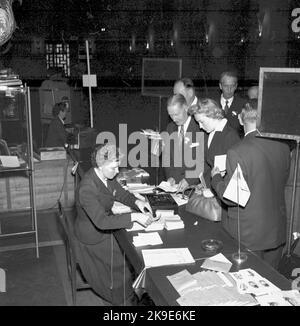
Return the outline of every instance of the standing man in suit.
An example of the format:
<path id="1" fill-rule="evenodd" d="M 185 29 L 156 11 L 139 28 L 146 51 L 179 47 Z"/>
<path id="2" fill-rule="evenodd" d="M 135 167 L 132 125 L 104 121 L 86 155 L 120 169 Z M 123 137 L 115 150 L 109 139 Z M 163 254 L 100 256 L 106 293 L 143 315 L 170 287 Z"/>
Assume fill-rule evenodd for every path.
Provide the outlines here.
<path id="1" fill-rule="evenodd" d="M 173 89 L 173 93 L 174 95 L 178 94 L 182 94 L 185 97 L 187 104 L 189 107 L 196 104 L 198 100 L 198 99 L 195 93 L 195 90 L 193 82 L 190 78 L 182 78 L 175 81 Z"/>
<path id="2" fill-rule="evenodd" d="M 231 71 L 226 71 L 221 74 L 219 81 L 219 87 L 221 91 L 221 95 L 217 102 L 219 102 L 225 114 L 225 118 L 227 119 L 230 126 L 236 130 L 241 137 L 243 137 L 243 131 L 242 127 L 239 122 L 238 118 L 238 114 L 240 113 L 243 106 L 245 102 L 242 98 L 235 94 L 238 84 L 238 79 L 236 73 Z"/>
<path id="3" fill-rule="evenodd" d="M 67 138 L 68 134 L 64 126 L 64 121 L 66 117 L 67 112 L 67 108 L 63 102 L 60 102 L 55 104 L 52 110 L 52 114 L 54 117 L 49 126 L 47 136 L 46 143 L 46 147 L 64 147 L 67 142 Z"/>
<path id="4" fill-rule="evenodd" d="M 163 144 L 163 155 L 168 155 L 169 161 L 169 165 L 164 167 L 165 176 L 171 184 L 175 183 L 180 185 L 178 190 L 182 190 L 189 185 L 199 183 L 199 175 L 204 165 L 200 163 L 204 161 L 204 133 L 200 129 L 193 117 L 188 114 L 189 105 L 188 105 L 185 97 L 181 94 L 177 94 L 169 97 L 167 104 L 167 111 L 172 121 L 168 124 L 166 129 L 170 142 Z M 196 171 L 192 177 L 186 172 Z M 178 153 L 181 153 L 181 160 L 178 160 L 179 156 Z M 168 144 L 170 148 L 166 148 Z"/>
<path id="5" fill-rule="evenodd" d="M 214 168 L 211 173 L 212 177 L 212 186 L 221 200 L 228 205 L 228 216 L 222 222 L 224 227 L 232 237 L 238 239 L 238 209 L 236 204 L 222 197 L 224 192 L 239 162 L 239 164 L 250 191 L 250 197 L 245 207 L 239 207 L 240 225 L 240 238 L 242 243 L 275 268 L 277 268 L 286 239 L 286 212 L 284 190 L 289 175 L 290 161 L 290 151 L 288 145 L 278 140 L 256 137 L 259 134 L 256 128 L 257 112 L 257 100 L 250 100 L 245 105 L 239 117 L 239 119 L 244 128 L 245 136 L 243 140 L 228 150 L 227 154 L 226 167 L 227 172 L 223 180 L 218 169 Z"/>

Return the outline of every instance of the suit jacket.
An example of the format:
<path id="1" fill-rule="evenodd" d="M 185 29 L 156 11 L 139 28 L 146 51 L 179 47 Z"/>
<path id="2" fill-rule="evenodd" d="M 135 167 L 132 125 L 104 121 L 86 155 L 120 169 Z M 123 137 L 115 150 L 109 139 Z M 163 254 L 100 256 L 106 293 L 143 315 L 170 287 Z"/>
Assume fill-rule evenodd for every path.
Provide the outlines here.
<path id="1" fill-rule="evenodd" d="M 201 171 L 203 171 L 205 153 L 204 152 L 204 148 L 205 140 L 207 137 L 206 133 L 202 131 L 193 116 L 191 119 L 185 134 L 184 149 L 180 153 L 179 144 L 172 140 L 164 147 L 163 152 L 162 164 L 163 164 L 165 175 L 167 179 L 173 177 L 178 184 L 184 177 L 190 185 L 193 184 L 199 183 L 199 175 Z M 167 126 L 167 135 L 173 135 L 177 141 L 178 127 L 172 120 Z M 185 174 L 193 171 L 195 171 L 194 176 L 190 176 Z M 179 158 L 182 153 L 181 160 Z M 167 160 L 163 159 L 167 157 Z"/>
<path id="2" fill-rule="evenodd" d="M 108 189 L 103 183 L 96 174 L 92 167 L 84 176 L 76 192 L 76 202 L 77 216 L 75 222 L 75 233 L 77 237 L 82 243 L 89 244 L 95 244 L 99 243 L 109 236 L 112 230 L 131 227 L 132 225 L 130 213 L 125 214 L 113 215 L 111 209 L 115 200 L 123 203 L 133 208 L 137 208 L 135 204 L 136 197 L 123 189 L 115 179 L 107 181 L 108 185 Z"/>
<path id="3" fill-rule="evenodd" d="M 235 94 L 231 105 L 225 117 L 228 121 L 230 126 L 236 130 L 241 138 L 243 138 L 244 132 L 243 128 L 240 124 L 238 119 L 238 115 L 241 111 L 246 101 L 246 100 Z M 222 108 L 221 101 L 221 97 L 218 97 L 216 100 L 220 105 Z"/>
<path id="4" fill-rule="evenodd" d="M 208 147 L 207 140 L 205 145 L 206 149 L 206 157 L 204 169 L 204 177 L 207 187 L 210 187 L 211 181 L 211 170 L 214 166 L 214 160 L 216 155 L 225 155 L 230 148 L 238 142 L 241 141 L 235 129 L 230 126 L 228 121 L 222 131 L 216 131 L 213 138 L 209 148 Z M 208 136 L 207 139 L 208 141 Z"/>
<path id="5" fill-rule="evenodd" d="M 227 173 L 223 180 L 219 174 L 215 175 L 212 180 L 212 186 L 220 198 L 229 205 L 228 210 L 228 216 L 222 222 L 224 227 L 233 237 L 237 239 L 238 215 L 237 205 L 223 198 L 223 194 L 238 163 L 240 164 L 243 174 L 251 193 L 249 200 L 245 207 L 239 207 L 240 225 L 240 237 L 241 241 L 244 245 L 252 250 L 263 250 L 275 248 L 284 243 L 286 239 L 286 221 L 285 198 L 284 192 L 289 173 L 290 161 L 290 153 L 288 145 L 280 141 L 256 137 L 256 132 L 250 132 L 243 140 L 228 151 L 226 167 Z"/>
<path id="6" fill-rule="evenodd" d="M 51 122 L 49 126 L 47 136 L 46 143 L 46 147 L 63 147 L 67 141 L 67 132 L 65 129 L 64 125 L 61 120 L 57 117 L 51 121 Z"/>

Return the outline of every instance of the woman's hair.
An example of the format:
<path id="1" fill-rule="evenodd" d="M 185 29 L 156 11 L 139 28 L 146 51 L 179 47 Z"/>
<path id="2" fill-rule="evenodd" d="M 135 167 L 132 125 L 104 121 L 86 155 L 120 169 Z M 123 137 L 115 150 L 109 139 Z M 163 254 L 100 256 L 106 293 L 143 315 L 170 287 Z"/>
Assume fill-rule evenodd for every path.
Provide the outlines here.
<path id="1" fill-rule="evenodd" d="M 61 111 L 65 111 L 66 108 L 64 103 L 62 102 L 58 102 L 60 103 L 56 103 L 53 107 L 52 110 L 52 114 L 54 117 L 58 116 L 59 112 Z"/>
<path id="2" fill-rule="evenodd" d="M 123 155 L 120 151 L 115 145 L 106 143 L 104 144 L 96 144 L 91 154 L 91 163 L 93 167 L 99 167 L 103 166 L 106 162 L 120 161 L 122 159 Z"/>
<path id="3" fill-rule="evenodd" d="M 196 105 L 191 106 L 188 111 L 189 115 L 201 114 L 205 115 L 205 116 L 213 119 L 220 120 L 224 118 L 224 112 L 221 107 L 217 104 L 217 102 L 211 99 L 207 98 L 202 98 L 204 99 L 199 99 Z"/>

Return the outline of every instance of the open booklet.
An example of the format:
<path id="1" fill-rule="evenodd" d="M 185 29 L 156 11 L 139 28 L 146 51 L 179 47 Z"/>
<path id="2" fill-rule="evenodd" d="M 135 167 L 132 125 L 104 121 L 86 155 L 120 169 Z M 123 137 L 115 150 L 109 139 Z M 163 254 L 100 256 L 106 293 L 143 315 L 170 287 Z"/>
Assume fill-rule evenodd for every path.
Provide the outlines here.
<path id="1" fill-rule="evenodd" d="M 166 192 L 173 193 L 177 192 L 178 190 L 179 185 L 178 184 L 172 185 L 167 181 L 163 181 L 155 188 L 160 190 L 162 190 Z"/>

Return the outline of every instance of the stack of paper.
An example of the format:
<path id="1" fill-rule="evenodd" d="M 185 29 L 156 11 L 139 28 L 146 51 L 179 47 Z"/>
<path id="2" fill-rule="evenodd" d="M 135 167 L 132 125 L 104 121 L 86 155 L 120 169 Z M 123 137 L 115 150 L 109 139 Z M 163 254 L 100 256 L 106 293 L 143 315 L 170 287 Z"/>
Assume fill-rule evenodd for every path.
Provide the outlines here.
<path id="1" fill-rule="evenodd" d="M 182 229 L 184 228 L 184 224 L 179 215 L 172 215 L 174 216 L 165 217 L 164 219 L 165 223 L 165 227 L 167 230 L 171 230 Z"/>
<path id="2" fill-rule="evenodd" d="M 172 185 L 167 181 L 163 181 L 156 187 L 166 192 L 176 192 L 178 190 L 179 184 Z"/>
<path id="3" fill-rule="evenodd" d="M 142 253 L 145 267 L 139 275 L 133 284 L 133 289 L 137 289 L 144 286 L 145 280 L 145 273 L 147 268 L 161 266 L 170 265 L 187 264 L 196 263 L 190 252 L 188 248 L 168 248 L 166 249 L 148 249 L 142 250 Z"/>
<path id="4" fill-rule="evenodd" d="M 163 243 L 160 236 L 157 232 L 153 232 L 151 233 L 138 233 L 138 235 L 133 237 L 133 243 L 135 247 L 151 245 L 158 245 Z"/>
<path id="5" fill-rule="evenodd" d="M 134 194 L 137 193 L 152 193 L 155 186 L 150 185 L 142 183 L 128 183 L 126 187 L 124 188 L 126 189 L 132 193 Z"/>
<path id="6" fill-rule="evenodd" d="M 240 294 L 236 288 L 226 275 L 220 272 L 206 271 L 198 272 L 192 275 L 186 270 L 183 271 L 167 277 L 168 279 L 180 295 L 180 298 L 176 300 L 180 305 L 185 306 L 189 305 L 194 306 L 226 305 L 256 305 L 257 303 L 251 295 L 247 294 Z"/>
<path id="7" fill-rule="evenodd" d="M 1 268 L 0 269 L 0 292 L 6 292 L 6 277 L 5 270 Z"/>
<path id="8" fill-rule="evenodd" d="M 142 253 L 144 261 L 145 267 L 152 267 L 168 265 L 187 264 L 196 263 L 190 252 L 188 248 L 167 248 L 165 249 L 152 249 L 142 250 Z"/>
<path id="9" fill-rule="evenodd" d="M 159 219 L 151 223 L 148 227 L 144 227 L 138 223 L 134 222 L 132 228 L 126 230 L 129 231 L 136 231 L 145 230 L 146 232 L 157 231 L 163 230 L 165 228 L 168 230 L 173 230 L 180 229 L 184 228 L 184 224 L 180 216 L 176 214 L 175 216 L 173 210 L 156 210 L 156 215 L 160 217 Z"/>

